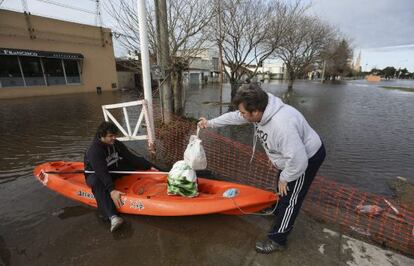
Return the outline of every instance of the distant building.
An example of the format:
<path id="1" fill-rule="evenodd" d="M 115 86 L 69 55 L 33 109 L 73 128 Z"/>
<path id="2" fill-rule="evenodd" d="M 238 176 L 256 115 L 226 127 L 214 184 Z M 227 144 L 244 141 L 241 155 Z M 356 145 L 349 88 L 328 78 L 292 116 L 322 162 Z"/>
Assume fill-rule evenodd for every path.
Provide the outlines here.
<path id="1" fill-rule="evenodd" d="M 0 9 L 0 98 L 10 98 L 97 91 L 98 86 L 102 91 L 117 89 L 117 79 L 111 30 L 109 29 L 69 22 Z"/>
<path id="2" fill-rule="evenodd" d="M 189 63 L 188 68 L 186 72 L 184 72 L 184 82 L 192 84 L 201 84 L 207 82 L 213 82 L 218 81 L 220 71 L 219 66 L 219 54 L 217 50 L 205 48 L 206 49 L 198 49 L 197 51 L 193 52 L 193 56 L 189 59 Z"/>
<path id="3" fill-rule="evenodd" d="M 279 80 L 284 78 L 285 71 L 285 67 L 283 63 L 279 61 L 271 60 L 265 60 L 262 65 L 257 68 L 257 75 L 256 75 L 259 80 L 270 79 L 277 79 Z M 249 70 L 254 71 L 255 71 L 256 67 L 257 66 L 253 65 L 248 67 Z"/>
<path id="4" fill-rule="evenodd" d="M 116 58 L 116 70 L 118 82 L 118 88 L 121 90 L 128 90 L 137 89 L 141 88 L 142 79 L 141 70 L 141 62 L 134 58 L 128 57 L 123 58 Z"/>
<path id="5" fill-rule="evenodd" d="M 214 49 L 200 49 L 192 53 L 195 55 L 190 58 L 188 68 L 184 75 L 184 81 L 193 84 L 201 84 L 207 82 L 215 82 L 219 81 L 220 69 L 219 52 Z M 263 63 L 263 65 L 257 68 L 257 79 L 283 79 L 285 72 L 285 68 L 283 63 L 276 61 L 272 61 L 268 60 Z M 247 65 L 239 68 L 239 71 L 242 76 L 242 81 L 250 76 L 255 71 L 256 67 L 255 65 Z M 227 72 L 230 73 L 230 68 L 226 63 L 224 67 Z"/>
<path id="6" fill-rule="evenodd" d="M 128 55 L 126 57 L 122 57 L 116 58 L 116 70 L 118 81 L 118 88 L 121 90 L 136 90 L 143 91 L 142 76 L 142 72 L 141 61 L 139 60 L 140 54 L 132 56 Z M 155 80 L 151 73 L 151 86 L 154 90 L 158 85 L 157 80 Z M 150 63 L 154 66 L 156 60 L 153 56 L 150 56 Z"/>

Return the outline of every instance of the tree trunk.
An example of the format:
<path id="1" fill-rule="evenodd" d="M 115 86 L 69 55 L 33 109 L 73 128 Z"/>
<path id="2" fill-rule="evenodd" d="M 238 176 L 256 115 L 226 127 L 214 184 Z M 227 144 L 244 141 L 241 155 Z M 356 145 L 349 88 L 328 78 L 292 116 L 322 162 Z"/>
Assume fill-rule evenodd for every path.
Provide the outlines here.
<path id="1" fill-rule="evenodd" d="M 288 75 L 288 87 L 287 91 L 283 94 L 282 98 L 284 102 L 290 104 L 294 93 L 293 89 L 293 85 L 295 80 L 295 72 L 291 69 L 288 67 L 287 71 Z"/>
<path id="2" fill-rule="evenodd" d="M 231 82 L 231 101 L 233 100 L 239 87 L 239 85 L 237 81 L 233 80 Z"/>
<path id="3" fill-rule="evenodd" d="M 182 69 L 174 67 L 173 68 L 171 74 L 173 88 L 174 104 L 174 113 L 177 115 L 182 116 L 184 112 L 184 108 L 183 103 L 184 105 L 183 96 L 183 86 L 182 73 Z"/>
<path id="4" fill-rule="evenodd" d="M 171 80 L 169 76 L 163 83 L 159 89 L 162 96 L 161 98 L 162 100 L 161 104 L 162 110 L 163 119 L 163 123 L 167 124 L 172 121 L 173 109 L 173 104 L 172 102 L 173 100 L 171 88 Z"/>
<path id="5" fill-rule="evenodd" d="M 233 102 L 233 100 L 239 87 L 239 83 L 236 79 L 232 78 L 231 80 L 230 78 L 231 92 L 231 102 Z M 233 111 L 237 109 L 237 107 L 232 104 L 230 104 L 228 109 L 229 111 Z"/>
<path id="6" fill-rule="evenodd" d="M 287 65 L 286 74 L 287 72 L 288 88 L 287 93 L 292 94 L 293 92 L 293 84 L 296 78 L 296 74 L 292 67 L 289 65 Z"/>
<path id="7" fill-rule="evenodd" d="M 293 91 L 293 86 L 294 80 L 293 78 L 289 78 L 288 83 L 288 91 L 287 89 L 288 93 L 292 93 Z"/>
<path id="8" fill-rule="evenodd" d="M 169 69 L 170 65 L 170 58 L 169 45 L 168 32 L 167 11 L 166 0 L 155 0 L 157 28 L 158 47 L 157 52 L 157 60 L 159 64 L 163 70 Z M 160 89 L 160 93 L 162 94 L 161 100 L 162 99 L 161 105 L 163 110 L 163 122 L 168 124 L 171 121 L 173 112 L 173 97 L 171 87 L 171 81 L 169 76 L 164 82 Z M 165 76 L 169 75 L 165 72 Z"/>

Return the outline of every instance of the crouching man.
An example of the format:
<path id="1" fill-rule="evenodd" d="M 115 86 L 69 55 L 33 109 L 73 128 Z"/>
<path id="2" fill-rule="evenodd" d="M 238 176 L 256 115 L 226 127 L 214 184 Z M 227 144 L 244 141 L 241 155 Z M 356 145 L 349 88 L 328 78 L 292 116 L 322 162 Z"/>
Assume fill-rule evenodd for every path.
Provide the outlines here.
<path id="1" fill-rule="evenodd" d="M 116 230 L 123 224 L 123 219 L 118 215 L 117 208 L 122 207 L 121 197 L 124 193 L 115 189 L 113 181 L 123 175 L 117 174 L 110 174 L 109 171 L 120 171 L 149 170 L 153 165 L 143 158 L 133 155 L 124 144 L 116 139 L 119 130 L 112 122 L 102 122 L 98 128 L 95 136 L 90 146 L 86 152 L 84 158 L 85 172 L 94 171 L 94 173 L 85 173 L 86 182 L 91 188 L 97 203 L 98 211 L 110 220 L 111 224 L 110 231 L 112 232 Z"/>

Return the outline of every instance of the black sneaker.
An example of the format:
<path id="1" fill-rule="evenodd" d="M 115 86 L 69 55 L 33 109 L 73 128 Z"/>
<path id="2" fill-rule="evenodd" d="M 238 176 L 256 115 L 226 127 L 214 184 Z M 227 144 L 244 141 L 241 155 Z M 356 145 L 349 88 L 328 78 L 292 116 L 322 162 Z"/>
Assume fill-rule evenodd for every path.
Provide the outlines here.
<path id="1" fill-rule="evenodd" d="M 255 247 L 257 252 L 260 253 L 265 254 L 269 254 L 275 251 L 282 251 L 286 249 L 286 245 L 282 245 L 268 238 L 265 240 L 256 242 L 256 246 Z"/>

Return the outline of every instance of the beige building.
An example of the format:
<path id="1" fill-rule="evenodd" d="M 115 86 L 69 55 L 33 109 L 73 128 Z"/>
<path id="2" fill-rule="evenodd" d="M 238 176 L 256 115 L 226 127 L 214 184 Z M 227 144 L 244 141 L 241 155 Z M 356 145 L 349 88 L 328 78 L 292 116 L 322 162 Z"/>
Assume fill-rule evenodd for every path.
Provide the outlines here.
<path id="1" fill-rule="evenodd" d="M 0 98 L 11 98 L 86 92 L 95 92 L 99 86 L 103 91 L 117 89 L 117 78 L 111 30 L 106 28 L 102 28 L 31 15 L 7 10 L 0 10 Z"/>

